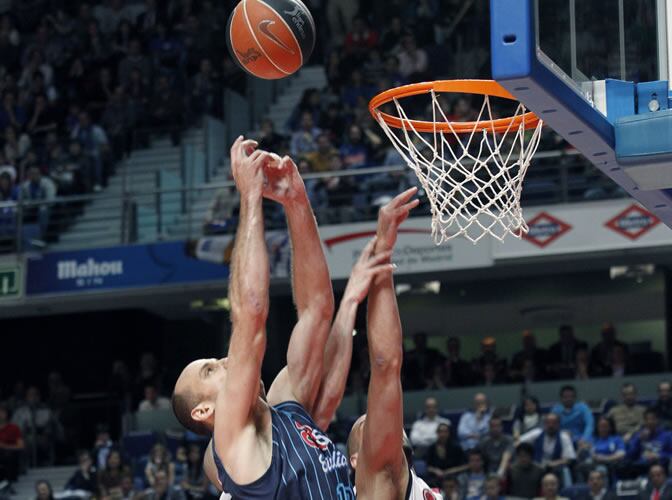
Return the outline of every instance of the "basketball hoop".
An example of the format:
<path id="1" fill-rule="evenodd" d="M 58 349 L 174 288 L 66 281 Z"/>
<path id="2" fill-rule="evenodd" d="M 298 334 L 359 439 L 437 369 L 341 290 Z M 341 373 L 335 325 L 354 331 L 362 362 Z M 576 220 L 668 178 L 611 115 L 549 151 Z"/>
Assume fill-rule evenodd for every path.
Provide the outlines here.
<path id="1" fill-rule="evenodd" d="M 519 238 L 528 231 L 520 204 L 523 180 L 541 137 L 542 121 L 518 102 L 512 116 L 504 118 L 494 117 L 490 97 L 501 98 L 517 102 L 515 98 L 494 80 L 451 80 L 412 84 L 382 92 L 370 101 L 369 110 L 409 167 L 414 170 L 429 199 L 432 215 L 432 234 L 437 245 L 461 235 L 475 243 L 488 234 L 502 241 L 508 233 Z M 463 122 L 451 121 L 442 107 L 438 96 L 443 93 L 454 93 L 483 95 L 483 102 L 475 120 Z M 410 119 L 399 100 L 427 94 L 431 97 L 431 121 Z M 381 110 L 386 104 L 391 109 Z"/>

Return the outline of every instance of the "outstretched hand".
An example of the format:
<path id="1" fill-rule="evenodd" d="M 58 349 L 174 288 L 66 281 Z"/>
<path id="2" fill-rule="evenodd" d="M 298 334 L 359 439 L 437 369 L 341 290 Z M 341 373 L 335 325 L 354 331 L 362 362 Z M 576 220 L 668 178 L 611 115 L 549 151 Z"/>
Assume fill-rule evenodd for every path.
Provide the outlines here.
<path id="1" fill-rule="evenodd" d="M 285 206 L 301 200 L 306 200 L 307 198 L 305 186 L 300 174 L 298 168 L 292 159 L 288 155 L 278 160 L 277 155 L 272 155 L 271 161 L 267 162 L 264 171 L 266 177 L 263 194 L 267 198 L 273 200 Z"/>
<path id="2" fill-rule="evenodd" d="M 264 175 L 263 166 L 270 160 L 270 153 L 261 150 L 257 150 L 258 143 L 253 140 L 245 140 L 241 134 L 236 140 L 232 146 L 230 155 L 231 161 L 231 169 L 234 180 L 238 189 L 242 196 L 257 196 L 261 197 L 263 191 L 264 181 Z"/>
<path id="3" fill-rule="evenodd" d="M 389 262 L 393 251 L 380 252 L 373 257 L 373 253 L 376 242 L 375 236 L 367 244 L 353 268 L 344 293 L 344 300 L 351 299 L 360 304 L 368 294 L 369 289 L 374 277 L 390 273 L 395 269 L 395 265 Z"/>
<path id="4" fill-rule="evenodd" d="M 398 229 L 402 222 L 406 220 L 411 210 L 419 205 L 419 199 L 410 200 L 417 192 L 417 187 L 413 187 L 396 196 L 396 197 L 380 209 L 378 217 L 378 221 L 376 247 L 376 252 L 388 251 L 393 248 L 397 238 Z"/>

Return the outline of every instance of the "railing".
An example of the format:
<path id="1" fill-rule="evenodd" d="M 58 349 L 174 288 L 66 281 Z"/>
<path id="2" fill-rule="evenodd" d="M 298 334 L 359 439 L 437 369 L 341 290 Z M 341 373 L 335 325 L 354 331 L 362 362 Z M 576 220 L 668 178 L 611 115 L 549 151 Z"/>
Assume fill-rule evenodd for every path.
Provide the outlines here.
<path id="1" fill-rule="evenodd" d="M 17 202 L 0 202 L 0 249 L 3 253 L 41 250 L 47 248 L 68 249 L 120 245 L 195 238 L 207 233 L 229 233 L 236 229 L 236 194 L 233 182 L 207 183 L 204 172 L 211 170 L 200 165 L 207 163 L 203 154 L 197 154 L 185 147 L 183 151 L 183 164 L 179 175 L 157 170 L 152 185 L 139 188 L 132 182 L 132 175 L 120 191 L 57 198 L 50 201 L 33 201 L 22 199 Z M 335 224 L 374 219 L 380 201 L 415 183 L 414 173 L 405 166 L 380 167 L 303 175 L 319 224 Z M 564 203 L 621 197 L 626 194 L 575 152 L 547 151 L 539 152 L 527 177 L 523 194 L 523 205 Z M 284 217 L 278 205 L 271 202 L 265 205 L 266 229 L 284 227 Z M 215 200 L 219 200 L 221 211 L 218 217 L 207 219 L 206 215 Z M 430 207 L 423 196 L 423 202 L 413 215 L 428 215 Z"/>

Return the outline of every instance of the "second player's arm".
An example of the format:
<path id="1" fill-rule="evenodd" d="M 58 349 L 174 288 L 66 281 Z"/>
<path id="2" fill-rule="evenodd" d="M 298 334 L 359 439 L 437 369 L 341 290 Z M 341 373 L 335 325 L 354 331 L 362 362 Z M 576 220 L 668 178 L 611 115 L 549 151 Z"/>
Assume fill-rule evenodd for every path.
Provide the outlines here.
<path id="1" fill-rule="evenodd" d="M 369 293 L 367 322 L 371 377 L 368 390 L 367 417 L 364 426 L 362 447 L 359 454 L 357 476 L 366 482 L 361 485 L 367 488 L 367 495 L 371 494 L 369 489 L 382 487 L 403 488 L 409 479 L 405 456 L 402 451 L 403 437 L 403 397 L 400 377 L 403 357 L 401 324 L 392 275 L 376 277 Z M 398 196 L 380 210 L 375 253 L 390 252 L 394 246 L 399 225 L 405 220 L 410 210 L 417 205 L 417 201 L 408 202 L 417 190 L 411 189 Z M 375 479 L 385 474 L 382 485 Z"/>

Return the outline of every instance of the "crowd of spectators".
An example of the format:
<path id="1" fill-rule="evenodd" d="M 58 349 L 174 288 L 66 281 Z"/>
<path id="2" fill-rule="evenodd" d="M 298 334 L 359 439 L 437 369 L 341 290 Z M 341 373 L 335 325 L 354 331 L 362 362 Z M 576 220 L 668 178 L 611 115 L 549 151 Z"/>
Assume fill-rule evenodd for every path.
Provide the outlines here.
<path id="1" fill-rule="evenodd" d="M 650 476 L 649 487 L 656 489 L 662 472 L 665 481 L 672 456 L 672 421 L 669 414 L 671 381 L 662 381 L 658 388 L 658 399 L 647 406 L 639 403 L 637 389 L 632 383 L 621 384 L 621 403 L 613 402 L 600 409 L 592 409 L 577 397 L 577 390 L 572 384 L 561 387 L 558 403 L 542 408 L 536 398 L 528 395 L 520 405 L 520 410 L 513 416 L 500 416 L 490 404 L 485 394 L 478 393 L 474 396 L 472 408 L 460 415 L 455 430 L 448 415 L 440 412 L 435 398 L 427 398 L 423 414 L 410 426 L 410 438 L 416 458 L 421 458 L 426 478 L 432 486 L 442 488 L 447 498 L 464 499 L 490 498 L 488 487 L 497 488 L 500 493 L 520 498 L 547 497 L 547 482 L 552 482 L 556 497 L 561 490 L 570 491 L 573 498 L 614 498 L 613 488 L 617 481 L 637 481 Z"/>
<path id="2" fill-rule="evenodd" d="M 527 384 L 540 381 L 569 379 L 582 380 L 598 377 L 621 377 L 627 375 L 659 372 L 665 367 L 663 354 L 651 351 L 631 353 L 628 345 L 618 339 L 616 327 L 611 323 L 605 323 L 600 329 L 600 341 L 590 348 L 587 343 L 577 338 L 571 325 L 560 325 L 558 332 L 558 340 L 546 349 L 539 347 L 533 332 L 525 329 L 521 336 L 521 349 L 508 359 L 498 354 L 496 337 L 489 336 L 482 339 L 480 345 L 480 355 L 468 361 L 462 357 L 459 337 L 449 337 L 445 342 L 446 350 L 442 352 L 428 345 L 428 335 L 421 332 L 413 336 L 413 348 L 405 352 L 402 379 L 405 390 L 438 389 L 476 385 L 486 386 L 509 383 Z M 356 356 L 351 376 L 352 390 L 366 386 L 367 367 L 366 356 L 361 356 L 362 366 L 358 364 L 360 356 Z M 363 345 L 359 348 L 365 350 L 367 346 Z"/>
<path id="3" fill-rule="evenodd" d="M 222 89 L 226 86 L 240 86 L 243 72 L 229 59 L 224 34 L 229 5 L 223 2 L 180 0 L 95 0 L 88 2 L 31 0 L 8 2 L 9 9 L 0 14 L 0 239 L 10 237 L 15 227 L 16 212 L 11 203 L 20 199 L 27 201 L 53 201 L 56 197 L 100 191 L 119 160 L 134 147 L 146 144 L 149 132 L 168 134 L 176 145 L 184 127 L 196 121 L 205 113 L 220 115 L 222 107 Z M 35 224 L 32 240 L 43 241 L 50 219 L 50 207 L 46 205 L 24 214 L 26 224 Z"/>

